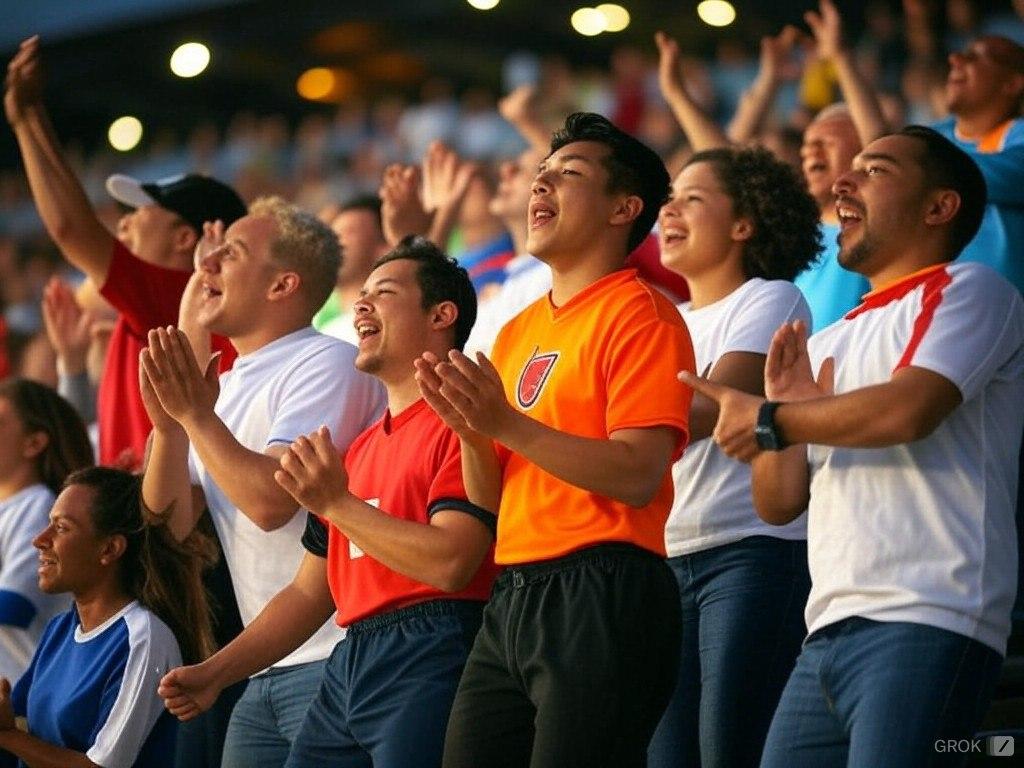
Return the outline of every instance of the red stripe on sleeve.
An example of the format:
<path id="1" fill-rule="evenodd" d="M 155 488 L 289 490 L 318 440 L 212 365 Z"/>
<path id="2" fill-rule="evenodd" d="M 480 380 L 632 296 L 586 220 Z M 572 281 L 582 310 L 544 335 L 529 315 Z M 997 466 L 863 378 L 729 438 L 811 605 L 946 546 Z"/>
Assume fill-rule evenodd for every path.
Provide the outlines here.
<path id="1" fill-rule="evenodd" d="M 941 305 L 944 289 L 952 282 L 952 278 L 947 270 L 944 269 L 933 274 L 925 283 L 921 311 L 915 320 L 911 338 L 901 358 L 895 367 L 893 372 L 910 365 L 917 350 L 924 336 L 931 324 L 937 309 Z"/>

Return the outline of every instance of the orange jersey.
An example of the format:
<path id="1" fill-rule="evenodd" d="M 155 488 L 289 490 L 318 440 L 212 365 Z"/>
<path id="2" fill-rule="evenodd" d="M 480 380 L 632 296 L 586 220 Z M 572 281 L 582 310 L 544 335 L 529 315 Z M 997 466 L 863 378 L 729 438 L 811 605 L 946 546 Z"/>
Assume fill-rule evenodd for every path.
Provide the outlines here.
<path id="1" fill-rule="evenodd" d="M 680 456 L 688 438 L 688 417 L 692 392 L 675 378 L 680 370 L 695 371 L 694 354 L 686 327 L 673 303 L 638 278 L 635 270 L 624 269 L 602 278 L 556 309 L 545 295 L 504 326 L 493 348 L 493 362 L 500 372 L 508 400 L 521 411 L 553 429 L 582 437 L 607 439 L 615 430 L 667 426 L 679 432 L 674 460 Z M 666 468 L 653 502 L 639 509 L 587 491 L 554 477 L 521 456 L 499 446 L 504 468 L 495 559 L 505 565 L 555 558 L 581 548 L 605 542 L 628 542 L 665 556 L 664 529 L 674 493 L 669 463 Z"/>

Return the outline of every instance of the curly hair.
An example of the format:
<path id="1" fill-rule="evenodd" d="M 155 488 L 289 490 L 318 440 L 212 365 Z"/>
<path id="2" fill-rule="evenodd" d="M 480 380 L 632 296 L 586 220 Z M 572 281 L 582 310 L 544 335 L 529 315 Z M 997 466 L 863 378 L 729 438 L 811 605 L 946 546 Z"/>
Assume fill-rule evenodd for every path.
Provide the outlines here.
<path id="1" fill-rule="evenodd" d="M 802 177 L 791 167 L 762 148 L 719 148 L 696 153 L 687 161 L 687 166 L 702 162 L 709 163 L 724 191 L 731 199 L 735 216 L 748 218 L 753 224 L 753 234 L 745 244 L 742 257 L 743 272 L 748 279 L 756 277 L 791 281 L 818 258 L 823 246 L 819 223 L 819 208 L 808 192 Z"/>

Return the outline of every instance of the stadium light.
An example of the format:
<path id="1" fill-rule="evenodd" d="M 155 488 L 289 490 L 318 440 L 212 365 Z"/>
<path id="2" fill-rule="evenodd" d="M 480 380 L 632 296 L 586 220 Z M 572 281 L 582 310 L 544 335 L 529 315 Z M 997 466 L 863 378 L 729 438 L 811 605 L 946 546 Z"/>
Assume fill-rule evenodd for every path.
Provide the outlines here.
<path id="1" fill-rule="evenodd" d="M 596 6 L 596 10 L 605 16 L 606 24 L 606 31 L 611 32 L 619 32 L 625 30 L 628 26 L 631 20 L 630 15 L 626 8 L 620 5 L 611 3 L 607 3 Z"/>
<path id="2" fill-rule="evenodd" d="M 170 67 L 172 72 L 179 77 L 184 78 L 194 77 L 205 71 L 210 61 L 210 49 L 202 43 L 194 42 L 189 42 L 178 47 L 172 54 L 170 60 Z"/>
<path id="3" fill-rule="evenodd" d="M 133 116 L 123 116 L 113 121 L 108 130 L 108 139 L 111 146 L 118 151 L 125 152 L 132 150 L 139 144 L 143 134 L 143 127 L 141 121 Z"/>
<path id="4" fill-rule="evenodd" d="M 296 85 L 299 95 L 308 100 L 319 100 L 324 99 L 331 95 L 335 88 L 336 84 L 335 74 L 330 68 L 318 67 L 307 70 L 299 78 Z"/>
<path id="5" fill-rule="evenodd" d="M 580 34 L 586 36 L 595 36 L 605 31 L 608 25 L 606 15 L 599 10 L 591 7 L 584 7 L 576 10 L 570 18 L 570 22 L 574 30 Z"/>
<path id="6" fill-rule="evenodd" d="M 480 10 L 490 10 L 498 6 L 499 0 L 467 0 L 468 4 L 475 9 Z"/>
<path id="7" fill-rule="evenodd" d="M 736 16 L 736 11 L 732 4 L 724 0 L 704 0 L 697 6 L 697 13 L 700 19 L 710 26 L 721 27 L 727 26 L 735 20 Z"/>

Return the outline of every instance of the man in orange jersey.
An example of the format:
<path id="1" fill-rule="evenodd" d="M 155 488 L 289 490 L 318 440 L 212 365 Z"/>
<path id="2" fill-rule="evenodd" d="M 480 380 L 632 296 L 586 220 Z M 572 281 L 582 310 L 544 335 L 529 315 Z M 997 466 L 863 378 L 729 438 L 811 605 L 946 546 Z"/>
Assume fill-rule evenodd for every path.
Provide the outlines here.
<path id="1" fill-rule="evenodd" d="M 526 249 L 552 267 L 552 290 L 504 326 L 493 348 L 493 364 L 480 353 L 475 362 L 454 351 L 445 362 L 426 354 L 417 362 L 418 378 L 426 399 L 461 437 L 466 488 L 474 504 L 499 511 L 496 561 L 507 568 L 498 579 L 461 681 L 448 726 L 444 764 L 447 768 L 644 766 L 648 741 L 670 696 L 678 658 L 680 614 L 676 584 L 664 561 L 664 526 L 673 497 L 670 465 L 686 445 L 690 390 L 672 383 L 674 366 L 694 369 L 690 337 L 673 305 L 624 266 L 627 254 L 647 235 L 668 192 L 669 176 L 657 155 L 598 115 L 577 113 L 567 119 L 532 185 Z"/>

